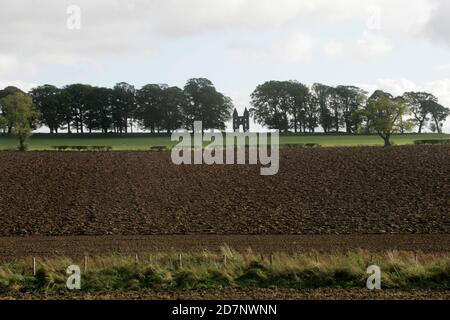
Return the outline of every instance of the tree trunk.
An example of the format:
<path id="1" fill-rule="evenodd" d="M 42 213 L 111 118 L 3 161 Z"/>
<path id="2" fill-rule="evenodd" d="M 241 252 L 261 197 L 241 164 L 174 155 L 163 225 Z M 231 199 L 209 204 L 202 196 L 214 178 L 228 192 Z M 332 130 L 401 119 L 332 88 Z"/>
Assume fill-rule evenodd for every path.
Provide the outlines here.
<path id="1" fill-rule="evenodd" d="M 390 137 L 390 135 L 385 135 L 387 136 L 380 136 L 383 138 L 384 142 L 384 147 L 388 147 L 391 146 Z"/>
<path id="2" fill-rule="evenodd" d="M 346 132 L 349 134 L 353 133 L 352 132 L 351 127 L 351 123 L 348 121 L 346 121 Z"/>
<path id="3" fill-rule="evenodd" d="M 421 134 L 422 132 L 423 125 L 424 121 L 419 121 L 419 125 L 418 134 Z"/>
<path id="4" fill-rule="evenodd" d="M 297 133 L 298 133 L 298 121 L 296 116 L 294 116 L 294 132 Z"/>
<path id="5" fill-rule="evenodd" d="M 434 118 L 435 124 L 438 134 L 442 134 L 442 129 L 439 123 L 439 120 L 438 122 L 436 118 L 435 119 Z"/>
<path id="6" fill-rule="evenodd" d="M 19 151 L 24 151 L 26 150 L 25 145 L 25 140 L 21 137 L 19 137 Z"/>

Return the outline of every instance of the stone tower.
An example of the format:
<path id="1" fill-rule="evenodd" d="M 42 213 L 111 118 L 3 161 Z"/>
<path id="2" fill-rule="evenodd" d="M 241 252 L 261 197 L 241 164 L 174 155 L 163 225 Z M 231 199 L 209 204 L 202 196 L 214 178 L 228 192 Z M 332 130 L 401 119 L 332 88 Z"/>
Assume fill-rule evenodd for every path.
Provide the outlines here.
<path id="1" fill-rule="evenodd" d="M 237 111 L 238 110 L 234 109 L 233 116 L 233 131 L 237 132 L 240 131 L 240 127 L 242 124 L 243 130 L 244 132 L 248 132 L 250 130 L 249 117 L 249 112 L 246 107 L 243 116 L 239 116 Z"/>

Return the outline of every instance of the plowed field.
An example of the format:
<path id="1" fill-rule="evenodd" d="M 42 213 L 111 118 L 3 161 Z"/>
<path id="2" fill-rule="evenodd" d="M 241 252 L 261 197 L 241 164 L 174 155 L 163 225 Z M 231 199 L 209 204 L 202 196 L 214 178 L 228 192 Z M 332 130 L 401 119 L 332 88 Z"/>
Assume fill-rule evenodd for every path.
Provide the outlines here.
<path id="1" fill-rule="evenodd" d="M 450 147 L 418 146 L 388 148 L 330 148 L 282 150 L 279 174 L 268 177 L 260 176 L 258 166 L 239 165 L 225 166 L 192 165 L 177 166 L 172 164 L 169 153 L 125 152 L 94 153 L 88 152 L 0 152 L 0 236 L 33 235 L 55 236 L 60 235 L 137 235 L 192 234 L 335 234 L 405 233 L 450 234 Z"/>

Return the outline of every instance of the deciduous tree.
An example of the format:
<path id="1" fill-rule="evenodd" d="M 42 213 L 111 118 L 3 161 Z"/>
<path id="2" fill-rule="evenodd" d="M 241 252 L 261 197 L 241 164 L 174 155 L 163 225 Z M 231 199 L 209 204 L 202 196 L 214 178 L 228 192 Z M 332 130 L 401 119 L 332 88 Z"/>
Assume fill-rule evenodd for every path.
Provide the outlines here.
<path id="1" fill-rule="evenodd" d="M 65 112 L 63 109 L 63 105 L 60 98 L 61 98 L 60 89 L 52 85 L 43 85 L 32 89 L 30 92 L 34 104 L 39 111 L 41 115 L 41 124 L 47 126 L 51 133 L 57 133 L 59 128 L 62 126 L 65 120 Z"/>
<path id="2" fill-rule="evenodd" d="M 184 120 L 186 127 L 193 130 L 194 121 L 202 121 L 203 125 L 203 129 L 213 129 L 226 130 L 225 122 L 231 118 L 233 107 L 232 99 L 217 91 L 213 84 L 210 80 L 203 78 L 195 78 L 187 81 L 184 91 L 188 101 L 183 110 Z"/>
<path id="3" fill-rule="evenodd" d="M 32 130 L 39 124 L 39 113 L 34 106 L 32 98 L 24 93 L 16 92 L 17 93 L 10 94 L 0 100 L 2 107 L 5 111 L 5 115 L 1 116 L 0 124 L 11 126 L 11 133 L 19 139 L 19 151 L 25 151 L 27 147 L 26 144 L 27 139 L 32 135 Z"/>
<path id="4" fill-rule="evenodd" d="M 392 145 L 390 139 L 393 133 L 400 131 L 399 127 L 404 115 L 408 112 L 404 100 L 402 99 L 393 99 L 391 94 L 380 91 L 376 91 L 369 100 L 365 109 L 364 113 L 368 120 L 369 125 L 384 141 L 385 147 Z"/>

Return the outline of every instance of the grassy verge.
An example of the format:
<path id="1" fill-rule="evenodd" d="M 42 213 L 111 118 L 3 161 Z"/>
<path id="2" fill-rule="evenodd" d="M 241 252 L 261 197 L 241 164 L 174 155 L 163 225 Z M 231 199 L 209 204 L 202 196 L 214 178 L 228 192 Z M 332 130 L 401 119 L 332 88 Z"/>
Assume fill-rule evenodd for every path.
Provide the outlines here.
<path id="1" fill-rule="evenodd" d="M 134 257 L 116 256 L 92 257 L 88 259 L 87 270 L 81 273 L 81 291 L 86 293 L 161 290 L 193 290 L 237 288 L 241 289 L 264 288 L 282 289 L 353 288 L 365 288 L 367 277 L 366 270 L 368 265 L 374 264 L 380 266 L 382 273 L 382 289 L 417 289 L 450 290 L 450 254 L 416 254 L 409 252 L 388 252 L 372 256 L 366 251 L 355 251 L 346 253 L 326 254 L 313 253 L 296 255 L 278 254 L 263 256 L 251 253 L 241 254 L 224 247 L 222 255 L 206 252 L 181 255 L 181 264 L 179 254 L 141 255 L 137 261 Z M 53 258 L 44 260 L 38 259 L 37 272 L 34 277 L 31 271 L 31 260 L 0 263 L 0 295 L 6 295 L 20 293 L 55 293 L 68 291 L 65 286 L 68 275 L 64 272 L 69 265 L 77 264 L 83 269 L 82 259 L 74 260 L 66 258 Z"/>

